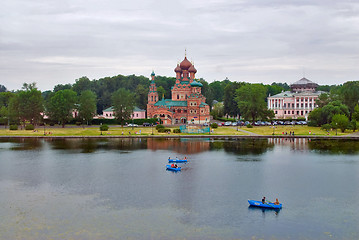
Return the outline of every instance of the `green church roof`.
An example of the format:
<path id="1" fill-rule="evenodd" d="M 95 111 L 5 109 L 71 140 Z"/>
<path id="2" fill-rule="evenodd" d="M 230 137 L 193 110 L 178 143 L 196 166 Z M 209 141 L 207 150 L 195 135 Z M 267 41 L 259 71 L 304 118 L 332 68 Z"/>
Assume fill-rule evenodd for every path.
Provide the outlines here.
<path id="1" fill-rule="evenodd" d="M 154 106 L 158 106 L 173 107 L 183 107 L 187 106 L 187 101 L 174 101 L 170 99 L 163 99 L 159 101 L 154 104 Z"/>

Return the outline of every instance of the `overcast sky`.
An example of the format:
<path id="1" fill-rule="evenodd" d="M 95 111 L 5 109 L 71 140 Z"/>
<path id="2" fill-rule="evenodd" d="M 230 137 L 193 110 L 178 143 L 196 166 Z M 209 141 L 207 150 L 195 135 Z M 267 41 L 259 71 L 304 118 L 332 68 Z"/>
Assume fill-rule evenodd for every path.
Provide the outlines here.
<path id="1" fill-rule="evenodd" d="M 194 62 L 197 72 L 196 77 L 211 82 L 215 80 L 223 80 L 227 77 L 232 81 L 261 82 L 267 84 L 274 82 L 293 83 L 304 76 L 319 84 L 340 84 L 352 80 L 359 80 L 359 0 L 206 0 L 177 1 L 165 0 L 132 0 L 128 1 L 116 0 L 0 0 L 0 84 L 5 85 L 9 90 L 20 89 L 23 83 L 36 82 L 40 90 L 52 90 L 56 84 L 74 83 L 76 79 L 86 75 L 91 80 L 109 76 L 134 74 L 149 76 L 154 69 L 156 75 L 175 76 L 174 69 L 177 63 L 183 60 L 187 48 L 187 59 Z"/>

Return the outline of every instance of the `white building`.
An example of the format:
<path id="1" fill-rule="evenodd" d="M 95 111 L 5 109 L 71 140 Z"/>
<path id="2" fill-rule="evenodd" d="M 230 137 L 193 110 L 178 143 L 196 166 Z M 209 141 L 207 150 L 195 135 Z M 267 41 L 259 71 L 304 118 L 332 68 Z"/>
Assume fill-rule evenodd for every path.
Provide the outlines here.
<path id="1" fill-rule="evenodd" d="M 276 119 L 296 119 L 299 117 L 303 117 L 306 119 L 311 111 L 317 107 L 316 100 L 324 91 L 317 91 L 318 84 L 315 83 L 305 78 L 303 78 L 298 81 L 290 85 L 292 91 L 286 91 L 267 98 L 268 104 L 268 108 L 274 111 Z"/>

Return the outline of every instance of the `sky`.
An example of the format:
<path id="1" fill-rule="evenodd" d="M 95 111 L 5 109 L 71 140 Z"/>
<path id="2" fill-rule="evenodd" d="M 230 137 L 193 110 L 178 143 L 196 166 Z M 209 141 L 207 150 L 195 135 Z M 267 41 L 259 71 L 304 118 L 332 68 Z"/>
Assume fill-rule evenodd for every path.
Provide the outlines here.
<path id="1" fill-rule="evenodd" d="M 321 85 L 342 84 L 347 81 L 359 80 L 359 1 L 355 0 L 204 0 L 179 1 L 165 0 L 61 0 L 0 0 L 0 83 L 10 90 L 21 89 L 23 83 L 35 82 L 41 91 L 52 90 L 55 85 L 71 83 L 83 76 L 87 76 L 90 80 L 119 75 L 142 75 L 150 78 L 152 70 L 159 76 L 175 77 L 174 67 L 185 58 L 185 50 L 188 59 L 193 62 L 197 70 L 196 78 L 203 78 L 208 82 L 221 81 L 227 78 L 232 81 L 240 81 L 269 84 L 273 82 L 290 84 L 305 77 Z"/>

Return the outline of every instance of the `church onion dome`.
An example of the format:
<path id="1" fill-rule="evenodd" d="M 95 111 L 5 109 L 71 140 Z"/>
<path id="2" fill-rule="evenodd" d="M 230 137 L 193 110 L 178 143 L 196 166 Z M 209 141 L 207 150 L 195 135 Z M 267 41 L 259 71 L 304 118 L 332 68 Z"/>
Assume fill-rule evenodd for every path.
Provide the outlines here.
<path id="1" fill-rule="evenodd" d="M 177 64 L 177 67 L 173 70 L 176 72 L 182 72 L 182 69 L 181 69 L 179 64 Z"/>
<path id="2" fill-rule="evenodd" d="M 203 86 L 199 81 L 198 83 L 195 79 L 190 85 L 192 86 L 190 87 L 203 87 Z"/>
<path id="3" fill-rule="evenodd" d="M 151 76 L 155 76 L 154 70 L 153 72 L 152 70 Z"/>
<path id="4" fill-rule="evenodd" d="M 188 70 L 192 65 L 190 62 L 190 60 L 189 62 L 185 56 L 184 60 L 180 63 L 180 68 L 183 70 Z"/>
<path id="5" fill-rule="evenodd" d="M 194 66 L 195 65 L 191 65 L 188 70 L 190 72 L 196 73 L 197 71 Z"/>

